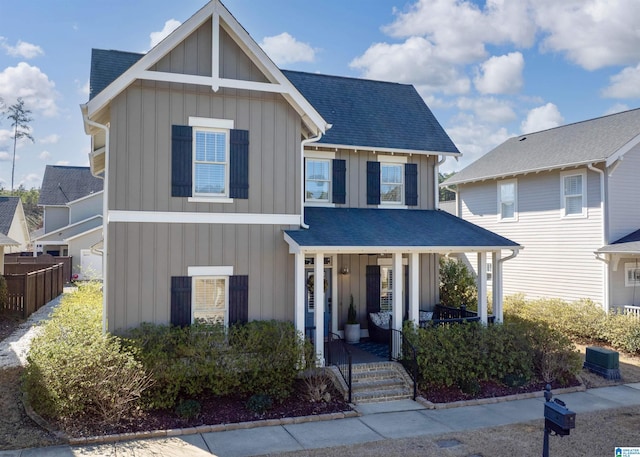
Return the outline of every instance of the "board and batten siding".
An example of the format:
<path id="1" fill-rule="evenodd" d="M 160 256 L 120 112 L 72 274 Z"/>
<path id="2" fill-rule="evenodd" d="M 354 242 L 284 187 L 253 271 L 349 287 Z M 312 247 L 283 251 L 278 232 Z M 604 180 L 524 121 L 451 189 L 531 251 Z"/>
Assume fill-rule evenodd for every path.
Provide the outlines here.
<path id="1" fill-rule="evenodd" d="M 372 205 L 367 205 L 367 162 L 371 161 L 376 162 L 380 154 L 364 151 L 355 152 L 351 150 L 339 149 L 335 154 L 336 159 L 346 160 L 346 201 L 344 205 L 335 205 L 339 207 L 360 208 L 372 208 Z M 433 181 L 435 161 L 435 156 L 429 156 L 417 154 L 406 155 L 407 163 L 417 164 L 418 171 L 417 176 L 418 206 L 409 206 L 409 209 L 434 209 L 434 188 Z M 401 153 L 395 156 L 403 156 Z"/>
<path id="2" fill-rule="evenodd" d="M 97 192 L 73 203 L 69 207 L 69 225 L 86 219 L 96 215 L 103 215 L 103 192 Z"/>
<path id="3" fill-rule="evenodd" d="M 44 233 L 48 233 L 58 229 L 65 226 L 69 224 L 69 208 L 60 206 L 44 206 Z"/>
<path id="4" fill-rule="evenodd" d="M 608 177 L 607 200 L 609 224 L 609 233 L 607 244 L 615 241 L 635 231 L 640 229 L 640 204 L 638 200 L 640 193 L 640 178 L 638 172 L 640 168 L 640 144 L 625 154 L 622 161 Z"/>
<path id="5" fill-rule="evenodd" d="M 108 314 L 108 326 L 110 331 L 134 327 L 143 322 L 170 323 L 170 277 L 175 276 L 187 276 L 189 266 L 233 266 L 233 275 L 249 275 L 249 320 L 294 320 L 294 258 L 290 255 L 282 234 L 290 226 L 256 225 L 130 223 L 110 223 L 108 236 L 110 249 L 108 293 L 111 305 Z"/>
<path id="6" fill-rule="evenodd" d="M 603 298 L 603 264 L 596 259 L 594 253 L 602 244 L 602 215 L 600 203 L 600 177 L 595 172 L 587 171 L 587 218 L 561 218 L 561 187 L 560 172 L 550 172 L 517 176 L 517 204 L 518 220 L 514 222 L 497 222 L 497 184 L 495 180 L 459 186 L 459 197 L 461 201 L 461 216 L 471 222 L 501 235 L 516 242 L 524 247 L 516 258 L 505 262 L 503 272 L 505 295 L 524 293 L 527 298 L 553 297 L 572 301 L 585 298 L 601 303 Z M 473 254 L 467 256 L 471 265 L 477 265 L 477 256 Z"/>

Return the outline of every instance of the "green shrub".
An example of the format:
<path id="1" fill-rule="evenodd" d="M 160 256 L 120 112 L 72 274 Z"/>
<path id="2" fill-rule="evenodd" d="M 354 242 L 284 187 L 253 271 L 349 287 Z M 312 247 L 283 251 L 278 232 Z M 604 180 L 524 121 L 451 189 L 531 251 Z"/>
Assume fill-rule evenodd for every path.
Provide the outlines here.
<path id="1" fill-rule="evenodd" d="M 263 415 L 267 411 L 271 409 L 273 405 L 273 402 L 270 396 L 266 394 L 253 394 L 249 399 L 246 404 L 247 409 L 259 415 Z"/>
<path id="2" fill-rule="evenodd" d="M 439 270 L 440 276 L 440 303 L 446 306 L 458 307 L 462 304 L 466 305 L 468 309 L 477 309 L 477 287 L 476 280 L 474 275 L 461 260 L 441 257 Z"/>
<path id="3" fill-rule="evenodd" d="M 8 288 L 6 280 L 4 276 L 0 275 L 0 311 L 1 311 L 8 301 Z"/>
<path id="4" fill-rule="evenodd" d="M 196 323 L 185 328 L 145 324 L 127 334 L 127 343 L 135 352 L 155 381 L 155 385 L 145 393 L 146 404 L 153 408 L 174 408 L 180 398 L 184 396 L 193 397 L 205 392 L 217 395 L 263 393 L 279 400 L 290 395 L 298 372 L 310 364 L 313 352 L 307 343 L 301 344 L 302 339 L 291 323 L 271 321 L 257 321 L 243 325 L 233 326 L 227 330 L 220 324 Z"/>
<path id="5" fill-rule="evenodd" d="M 24 377 L 23 387 L 28 395 L 33 408 L 42 415 L 63 420 L 72 416 L 92 415 L 105 423 L 113 423 L 136 408 L 143 392 L 151 385 L 152 381 L 132 353 L 124 350 L 119 339 L 111 335 L 102 333 L 102 305 L 100 285 L 89 283 L 78 288 L 76 292 L 65 296 L 51 318 L 44 326 L 42 333 L 33 340 Z"/>
<path id="6" fill-rule="evenodd" d="M 201 404 L 197 401 L 192 399 L 188 399 L 183 401 L 179 403 L 175 410 L 176 415 L 184 419 L 189 419 L 196 418 L 200 415 L 201 411 Z"/>

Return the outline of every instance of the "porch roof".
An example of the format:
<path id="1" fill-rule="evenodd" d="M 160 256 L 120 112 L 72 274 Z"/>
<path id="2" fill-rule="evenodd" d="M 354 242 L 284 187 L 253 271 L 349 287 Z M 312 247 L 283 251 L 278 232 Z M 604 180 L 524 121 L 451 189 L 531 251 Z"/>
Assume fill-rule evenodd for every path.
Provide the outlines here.
<path id="1" fill-rule="evenodd" d="M 600 253 L 623 254 L 640 254 L 640 229 L 639 229 L 614 242 L 599 249 L 596 251 Z"/>
<path id="2" fill-rule="evenodd" d="M 376 252 L 387 252 L 401 250 L 408 252 L 457 252 L 490 251 L 501 249 L 515 249 L 521 247 L 517 243 L 443 211 L 433 210 L 378 209 L 358 208 L 312 208 L 305 208 L 305 221 L 310 229 L 285 230 L 285 237 L 292 251 Z"/>

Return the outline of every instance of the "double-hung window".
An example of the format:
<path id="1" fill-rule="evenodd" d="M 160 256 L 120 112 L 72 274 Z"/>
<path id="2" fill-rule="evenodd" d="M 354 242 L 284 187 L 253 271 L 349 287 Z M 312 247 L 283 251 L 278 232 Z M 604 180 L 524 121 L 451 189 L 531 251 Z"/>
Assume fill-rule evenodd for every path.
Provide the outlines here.
<path id="1" fill-rule="evenodd" d="M 404 165 L 395 163 L 386 163 L 382 162 L 380 168 L 381 172 L 380 183 L 380 194 L 381 204 L 403 204 L 404 188 L 404 181 L 403 177 L 404 173 Z"/>
<path id="2" fill-rule="evenodd" d="M 640 268 L 637 263 L 625 263 L 625 287 L 633 287 L 640 286 Z"/>
<path id="3" fill-rule="evenodd" d="M 331 192 L 331 160 L 327 159 L 311 158 L 307 158 L 305 174 L 306 178 L 305 186 L 306 198 L 306 202 L 320 202 L 329 203 Z"/>
<path id="4" fill-rule="evenodd" d="M 408 163 L 407 156 L 397 155 L 381 155 L 376 156 L 377 161 L 367 161 L 367 205 L 379 205 L 387 208 L 392 207 L 401 208 L 418 205 L 418 165 L 414 163 Z"/>
<path id="5" fill-rule="evenodd" d="M 513 221 L 517 220 L 517 184 L 516 180 L 510 180 L 508 181 L 502 181 L 498 183 L 498 220 L 503 221 Z"/>
<path id="6" fill-rule="evenodd" d="M 194 128 L 194 137 L 193 146 L 194 150 L 193 171 L 193 196 L 218 197 L 229 197 L 229 138 L 228 131 L 213 129 L 208 129 Z"/>
<path id="7" fill-rule="evenodd" d="M 575 217 L 586 216 L 586 173 L 584 172 L 572 172 L 561 174 L 561 204 L 563 217 Z"/>
<path id="8" fill-rule="evenodd" d="M 228 277 L 218 276 L 195 276 L 193 279 L 193 321 L 199 320 L 203 320 L 210 323 L 228 324 Z"/>

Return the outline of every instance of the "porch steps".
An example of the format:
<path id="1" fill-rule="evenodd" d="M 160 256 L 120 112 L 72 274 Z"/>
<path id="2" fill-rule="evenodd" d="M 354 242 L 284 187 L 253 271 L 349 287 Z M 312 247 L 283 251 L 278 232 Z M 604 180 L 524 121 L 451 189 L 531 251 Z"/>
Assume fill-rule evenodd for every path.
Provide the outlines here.
<path id="1" fill-rule="evenodd" d="M 352 401 L 357 404 L 360 403 L 377 402 L 412 398 L 413 388 L 413 384 L 403 367 L 399 364 L 394 362 L 378 362 L 380 363 L 357 364 L 353 364 L 352 379 Z"/>

